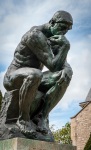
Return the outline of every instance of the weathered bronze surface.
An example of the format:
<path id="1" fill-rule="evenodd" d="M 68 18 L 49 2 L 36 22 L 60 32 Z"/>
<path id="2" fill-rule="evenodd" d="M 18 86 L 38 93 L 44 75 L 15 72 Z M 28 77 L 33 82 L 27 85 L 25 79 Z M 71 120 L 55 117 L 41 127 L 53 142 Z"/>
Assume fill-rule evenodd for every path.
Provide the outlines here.
<path id="1" fill-rule="evenodd" d="M 32 27 L 29 31 L 24 34 L 20 42 L 16 48 L 13 59 L 4 77 L 4 86 L 7 91 L 5 94 L 2 105 L 0 121 L 1 139 L 5 139 L 15 137 L 23 137 L 42 140 L 49 141 L 54 141 L 52 134 L 49 128 L 49 121 L 48 117 L 50 112 L 61 99 L 63 96 L 70 82 L 72 75 L 72 70 L 70 66 L 67 62 L 67 55 L 70 48 L 70 44 L 65 35 L 72 27 L 73 21 L 71 16 L 68 12 L 62 11 L 57 11 L 54 15 L 50 21 L 44 25 Z M 49 70 L 45 72 L 42 72 L 43 66 L 46 66 Z"/>

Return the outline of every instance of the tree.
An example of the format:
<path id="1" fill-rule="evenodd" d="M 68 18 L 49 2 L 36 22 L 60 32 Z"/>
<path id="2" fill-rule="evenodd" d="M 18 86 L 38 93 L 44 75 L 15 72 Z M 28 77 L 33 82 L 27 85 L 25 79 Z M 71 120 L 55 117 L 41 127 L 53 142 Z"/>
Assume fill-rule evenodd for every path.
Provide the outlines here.
<path id="1" fill-rule="evenodd" d="M 91 133 L 90 136 L 85 146 L 84 150 L 91 150 Z"/>
<path id="2" fill-rule="evenodd" d="M 3 99 L 1 89 L 0 91 L 0 109 L 1 109 L 2 97 Z"/>
<path id="3" fill-rule="evenodd" d="M 59 129 L 55 131 L 53 131 L 53 133 L 55 141 L 64 143 L 65 144 L 72 144 L 71 137 L 71 128 L 70 123 L 66 123 L 64 127 L 61 129 Z"/>

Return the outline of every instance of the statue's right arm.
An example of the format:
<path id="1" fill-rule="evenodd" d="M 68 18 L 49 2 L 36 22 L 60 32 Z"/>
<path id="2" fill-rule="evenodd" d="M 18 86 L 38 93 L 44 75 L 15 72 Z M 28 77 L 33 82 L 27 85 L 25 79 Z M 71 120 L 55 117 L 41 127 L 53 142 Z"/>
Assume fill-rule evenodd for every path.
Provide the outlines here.
<path id="1" fill-rule="evenodd" d="M 50 46 L 47 41 L 47 39 L 44 34 L 40 31 L 36 29 L 34 29 L 28 36 L 27 40 L 26 41 L 27 46 L 31 49 L 31 50 L 37 57 L 49 70 L 53 72 L 58 71 L 60 71 L 64 63 L 66 58 L 64 56 L 63 58 L 62 52 L 64 51 L 68 51 L 69 49 L 69 45 L 65 44 L 61 47 L 61 49 L 58 54 L 54 57 L 53 53 Z"/>

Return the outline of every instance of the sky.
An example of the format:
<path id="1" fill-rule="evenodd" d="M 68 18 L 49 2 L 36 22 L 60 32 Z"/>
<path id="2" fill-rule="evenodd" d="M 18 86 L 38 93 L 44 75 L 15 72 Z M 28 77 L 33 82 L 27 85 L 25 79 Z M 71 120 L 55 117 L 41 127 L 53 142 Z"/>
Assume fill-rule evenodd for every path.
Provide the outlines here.
<path id="1" fill-rule="evenodd" d="M 24 33 L 26 33 L 32 26 L 36 25 L 40 25 L 48 22 L 52 17 L 55 12 L 59 10 L 63 10 L 67 11 L 72 15 L 74 24 L 72 30 L 69 31 L 66 35 L 66 36 L 69 41 L 71 46 L 67 59 L 68 62 L 71 66 L 73 70 L 73 76 L 70 84 L 64 96 L 53 110 L 51 111 L 50 116 L 50 126 L 52 125 L 56 126 L 53 128 L 57 129 L 60 128 L 65 125 L 65 123 L 69 121 L 70 123 L 70 118 L 76 114 L 81 108 L 79 107 L 79 103 L 85 101 L 85 99 L 91 87 L 91 33 L 91 0 L 76 0 L 78 1 L 72 0 L 33 0 L 35 1 L 29 0 L 21 0 L 23 1 L 15 0 L 4 0 L 0 2 L 0 55 L 0 89 L 4 96 L 5 90 L 3 86 L 3 78 L 5 73 L 13 58 L 14 51 Z"/>

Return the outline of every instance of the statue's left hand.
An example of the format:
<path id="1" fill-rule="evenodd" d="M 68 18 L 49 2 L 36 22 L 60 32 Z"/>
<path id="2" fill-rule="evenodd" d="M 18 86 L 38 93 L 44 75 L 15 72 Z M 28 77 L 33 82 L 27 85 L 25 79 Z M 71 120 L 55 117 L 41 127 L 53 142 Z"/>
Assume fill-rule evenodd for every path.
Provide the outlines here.
<path id="1" fill-rule="evenodd" d="M 70 81 L 72 77 L 72 70 L 68 68 L 65 68 L 61 71 L 62 73 L 60 78 L 57 82 L 57 84 L 61 86 L 63 83 L 67 83 L 67 85 Z"/>

